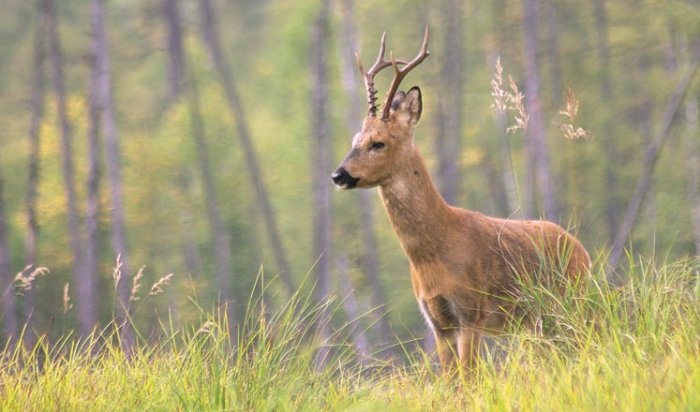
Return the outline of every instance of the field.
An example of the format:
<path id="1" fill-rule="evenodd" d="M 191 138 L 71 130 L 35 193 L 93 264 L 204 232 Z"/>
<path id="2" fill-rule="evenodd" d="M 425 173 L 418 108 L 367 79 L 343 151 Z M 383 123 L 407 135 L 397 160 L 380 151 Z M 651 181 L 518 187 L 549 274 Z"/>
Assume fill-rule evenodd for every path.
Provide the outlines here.
<path id="1" fill-rule="evenodd" d="M 349 325 L 335 327 L 336 335 L 321 340 L 314 327 L 335 305 L 323 307 L 313 306 L 311 298 L 299 295 L 285 307 L 268 314 L 260 299 L 250 299 L 247 320 L 236 335 L 229 333 L 226 320 L 202 311 L 202 323 L 186 330 L 173 330 L 164 319 L 162 338 L 142 340 L 133 353 L 126 355 L 120 348 L 116 328 L 108 328 L 81 342 L 69 336 L 55 343 L 41 342 L 33 350 L 5 348 L 2 359 L 0 411 L 78 410 L 402 410 L 700 410 L 700 292 L 697 270 L 690 262 L 647 263 L 630 261 L 627 283 L 616 288 L 605 281 L 603 270 L 598 270 L 587 280 L 583 293 L 569 291 L 559 296 L 538 285 L 527 287 L 522 300 L 541 327 L 531 334 L 515 325 L 510 335 L 494 339 L 481 351 L 484 359 L 476 371 L 445 376 L 437 372 L 431 357 L 405 343 L 405 359 L 400 362 L 383 359 L 360 359 L 342 336 Z"/>

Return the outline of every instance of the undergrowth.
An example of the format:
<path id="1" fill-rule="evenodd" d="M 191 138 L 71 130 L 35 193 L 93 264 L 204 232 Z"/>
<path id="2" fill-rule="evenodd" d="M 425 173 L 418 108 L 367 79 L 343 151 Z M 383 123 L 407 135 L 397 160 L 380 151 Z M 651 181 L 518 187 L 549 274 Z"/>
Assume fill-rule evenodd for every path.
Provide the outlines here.
<path id="1" fill-rule="evenodd" d="M 689 261 L 658 264 L 630 261 L 626 285 L 615 287 L 606 282 L 604 270 L 597 270 L 579 286 L 556 293 L 545 287 L 534 285 L 524 287 L 522 303 L 539 326 L 533 331 L 517 326 L 506 336 L 491 339 L 482 349 L 483 360 L 472 374 L 446 377 L 435 371 L 433 357 L 425 353 L 407 353 L 404 363 L 359 358 L 340 327 L 333 336 L 319 336 L 317 325 L 326 319 L 332 305 L 312 305 L 310 297 L 296 295 L 287 305 L 270 313 L 258 299 L 249 304 L 246 319 L 240 327 L 232 328 L 224 315 L 206 314 L 199 325 L 181 331 L 164 325 L 164 337 L 157 342 L 141 343 L 128 356 L 120 348 L 117 329 L 111 326 L 84 339 L 68 336 L 53 344 L 41 340 L 31 351 L 19 345 L 3 349 L 0 361 L 0 410 L 156 410 L 358 410 L 700 410 L 700 290 L 697 265 Z"/>

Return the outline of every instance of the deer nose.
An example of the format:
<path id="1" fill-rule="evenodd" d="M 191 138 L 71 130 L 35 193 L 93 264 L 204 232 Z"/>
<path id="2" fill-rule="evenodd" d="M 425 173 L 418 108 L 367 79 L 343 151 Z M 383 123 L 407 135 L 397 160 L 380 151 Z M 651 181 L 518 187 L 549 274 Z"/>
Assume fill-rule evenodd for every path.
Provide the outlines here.
<path id="1" fill-rule="evenodd" d="M 331 176 L 333 183 L 337 186 L 343 189 L 351 189 L 357 186 L 357 182 L 361 179 L 351 176 L 343 167 L 339 167 Z"/>

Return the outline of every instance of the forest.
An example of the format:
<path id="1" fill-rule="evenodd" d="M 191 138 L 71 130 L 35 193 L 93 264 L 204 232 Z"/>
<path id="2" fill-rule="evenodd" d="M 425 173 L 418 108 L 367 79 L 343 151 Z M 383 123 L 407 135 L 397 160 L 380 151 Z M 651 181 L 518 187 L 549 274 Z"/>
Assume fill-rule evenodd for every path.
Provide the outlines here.
<path id="1" fill-rule="evenodd" d="M 700 263 L 700 131 L 697 102 L 700 97 L 700 3 L 696 0 L 516 0 L 468 1 L 236 0 L 1 1 L 0 31 L 0 122 L 3 126 L 0 155 L 0 341 L 10 348 L 20 335 L 25 344 L 83 338 L 115 326 L 124 347 L 157 342 L 171 330 L 195 328 L 218 315 L 234 330 L 244 323 L 253 300 L 270 313 L 286 308 L 291 299 L 309 295 L 314 304 L 334 303 L 331 327 L 343 331 L 357 352 L 368 357 L 405 359 L 406 345 L 432 346 L 412 292 L 408 264 L 375 190 L 337 191 L 329 180 L 366 116 L 366 97 L 355 54 L 368 66 L 375 57 L 384 32 L 388 49 L 401 58 L 413 58 L 427 25 L 430 31 L 429 57 L 401 85 L 422 87 L 424 112 L 415 139 L 444 198 L 451 204 L 493 216 L 517 219 L 544 218 L 558 223 L 577 235 L 610 285 L 624 285 L 637 265 L 682 262 L 696 285 Z M 389 85 L 390 75 L 377 76 L 380 102 Z"/>

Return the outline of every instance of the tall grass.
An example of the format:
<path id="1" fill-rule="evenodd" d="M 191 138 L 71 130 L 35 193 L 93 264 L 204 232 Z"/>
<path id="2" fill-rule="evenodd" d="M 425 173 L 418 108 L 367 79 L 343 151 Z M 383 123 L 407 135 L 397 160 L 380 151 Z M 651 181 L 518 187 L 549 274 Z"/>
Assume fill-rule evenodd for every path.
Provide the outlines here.
<path id="1" fill-rule="evenodd" d="M 329 307 L 313 305 L 309 297 L 297 296 L 284 307 L 269 313 L 260 301 L 251 301 L 244 324 L 233 333 L 224 318 L 211 314 L 204 316 L 200 325 L 181 331 L 165 325 L 166 337 L 152 344 L 141 343 L 128 359 L 119 348 L 116 333 L 110 328 L 79 342 L 69 336 L 53 346 L 41 341 L 30 353 L 20 347 L 3 350 L 0 372 L 0 410 L 358 410 L 700 410 L 700 292 L 698 288 L 698 268 L 688 261 L 659 264 L 630 261 L 629 282 L 617 288 L 606 283 L 604 270 L 596 270 L 580 289 L 554 292 L 544 286 L 526 285 L 522 296 L 523 304 L 542 327 L 531 333 L 516 326 L 508 336 L 495 339 L 481 351 L 484 359 L 472 375 L 445 377 L 434 371 L 430 354 L 410 354 L 404 366 L 390 366 L 379 361 L 359 362 L 351 346 L 338 336 L 321 338 L 313 325 L 324 319 Z M 318 357 L 321 353 L 329 356 L 321 362 Z"/>

